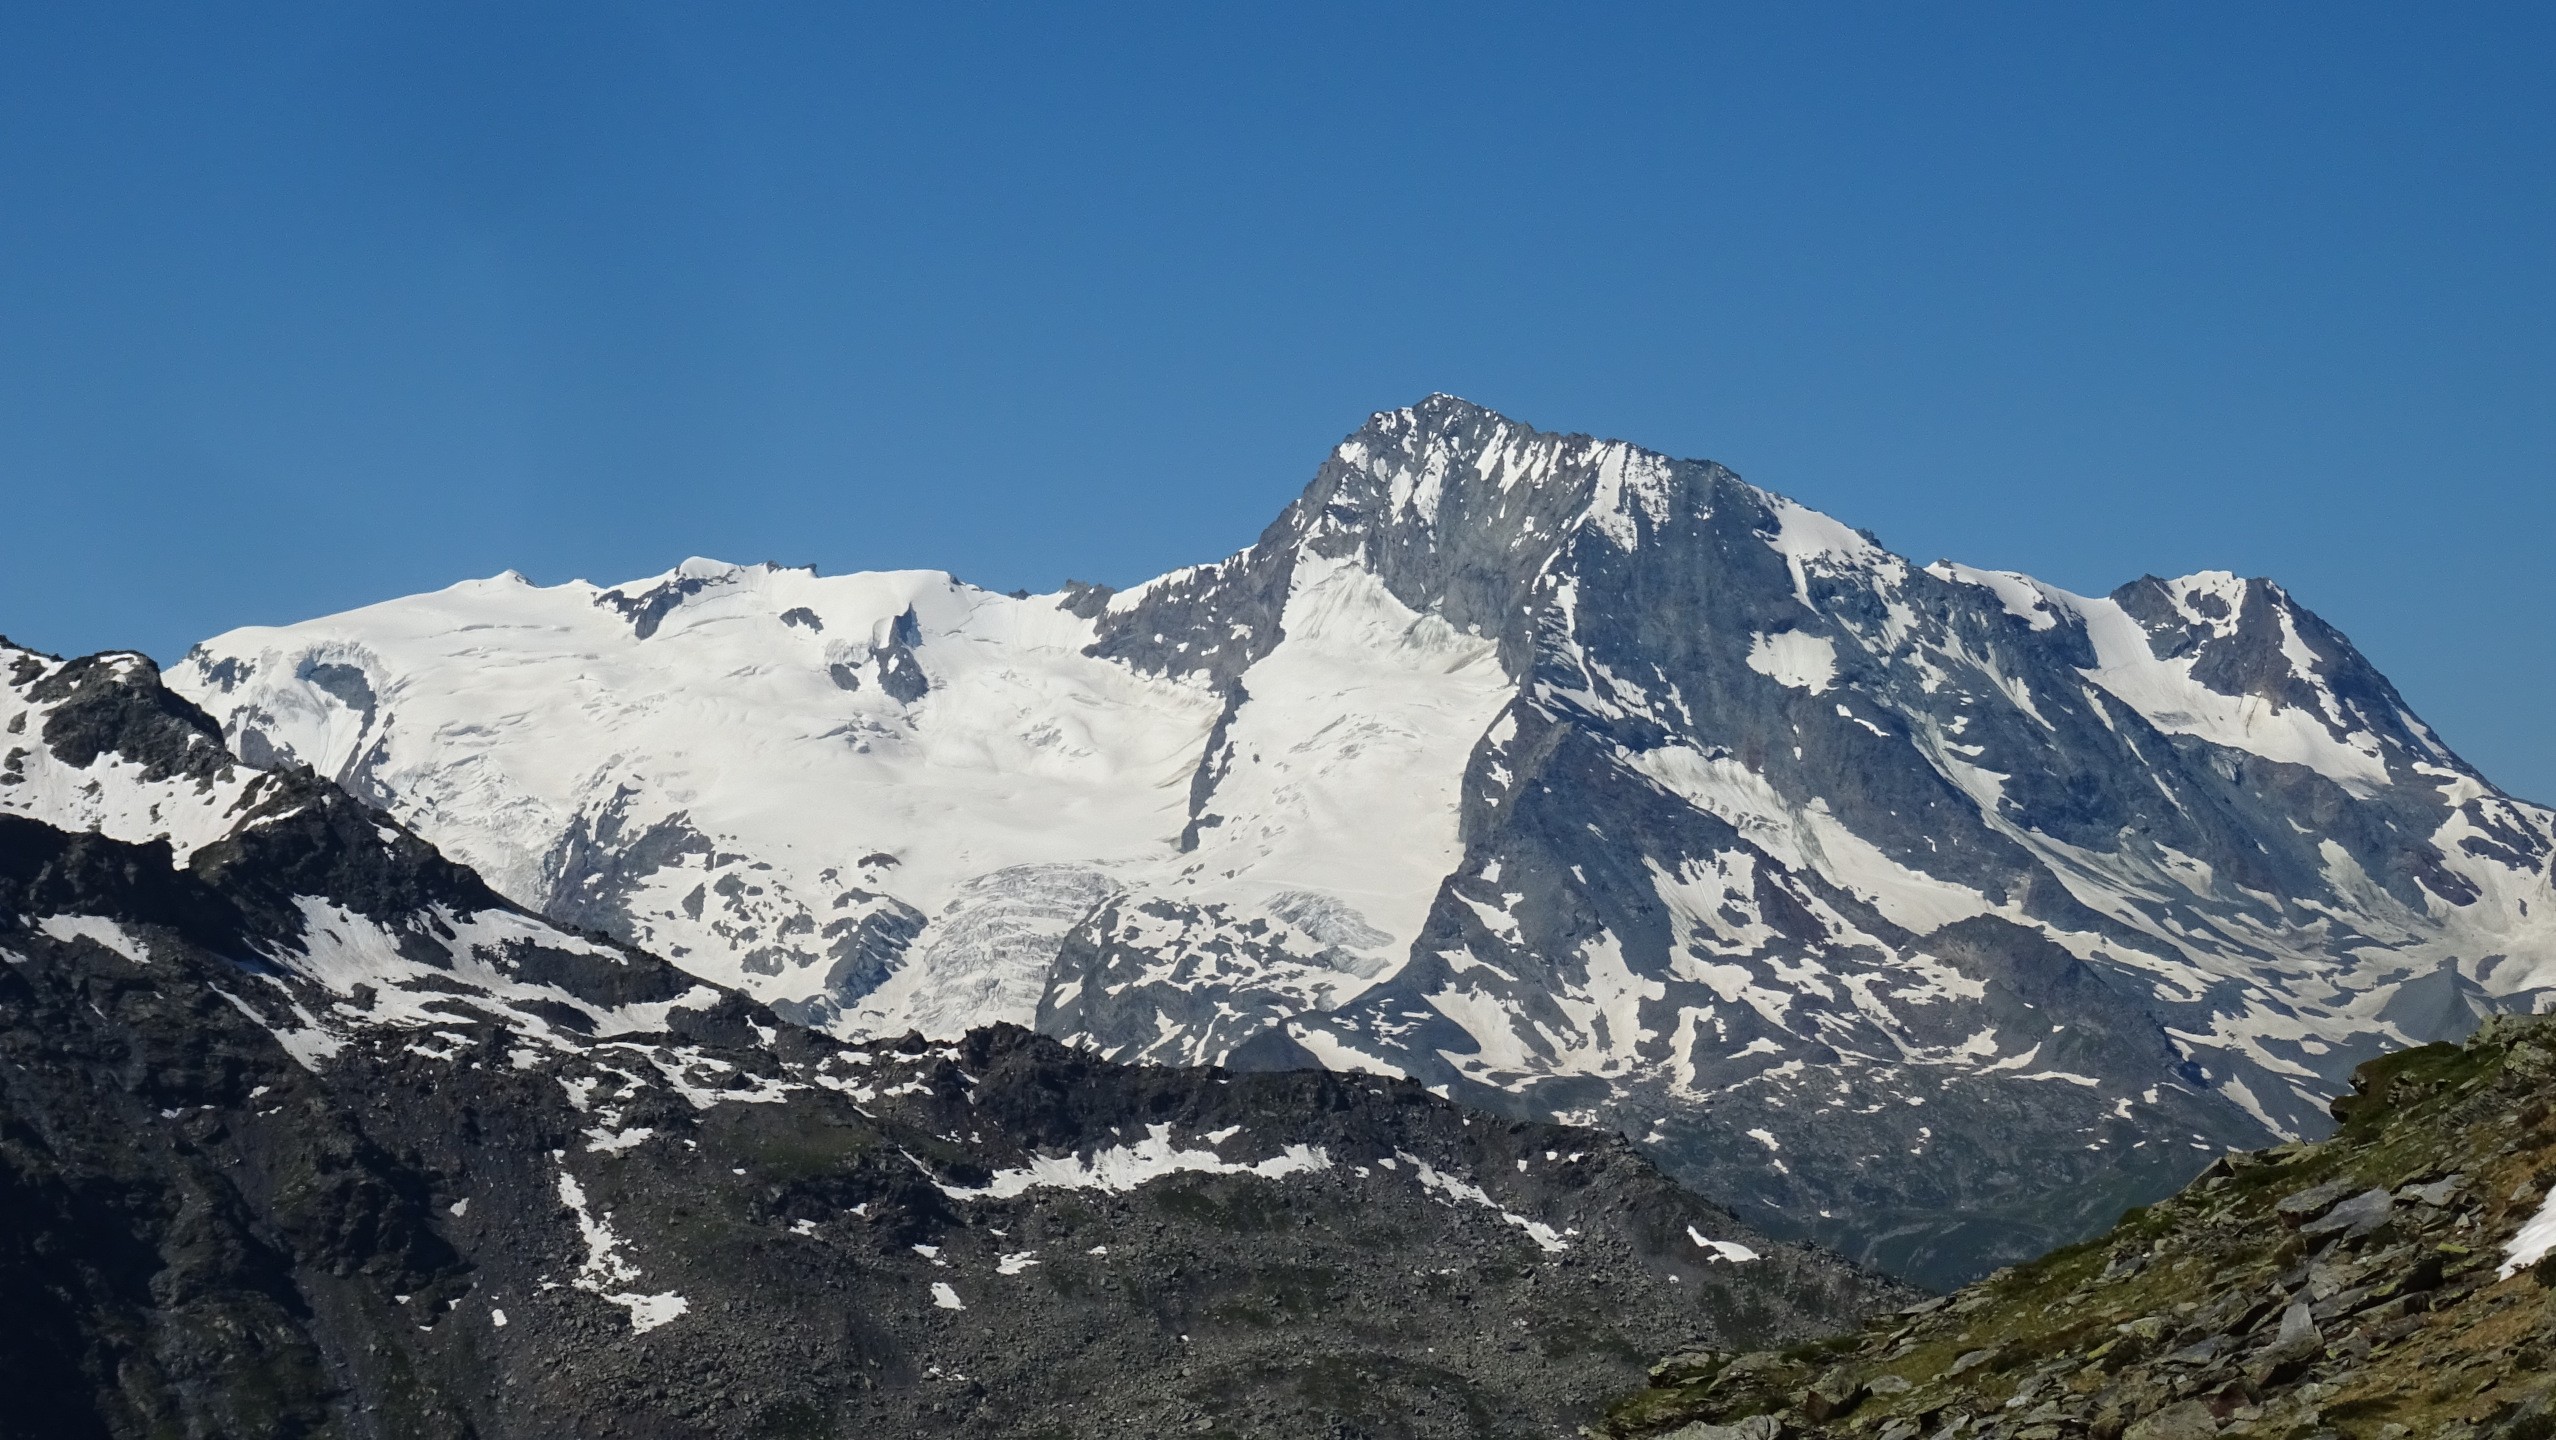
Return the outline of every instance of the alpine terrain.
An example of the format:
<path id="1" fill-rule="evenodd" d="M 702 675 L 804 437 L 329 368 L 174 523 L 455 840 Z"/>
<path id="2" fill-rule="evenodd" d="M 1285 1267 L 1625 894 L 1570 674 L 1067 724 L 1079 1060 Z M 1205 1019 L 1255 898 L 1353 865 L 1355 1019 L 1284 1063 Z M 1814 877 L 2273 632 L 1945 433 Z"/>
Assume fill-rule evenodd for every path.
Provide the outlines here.
<path id="1" fill-rule="evenodd" d="M 1118 1064 L 1008 1025 L 858 1044 L 818 1033 L 632 948 L 528 913 L 405 827 L 304 768 L 232 757 L 214 725 L 134 654 L 64 661 L 0 644 L 0 1371 L 10 1381 L 0 1434 L 42 1436 L 1555 1435 L 1639 1378 L 1641 1357 L 1700 1334 L 1721 1345 L 1773 1345 L 1831 1331 L 1912 1292 L 1831 1256 L 1769 1238 L 1676 1185 L 1618 1136 L 1465 1112 L 1410 1081 L 1317 1071 L 1254 1075 Z"/>
<path id="2" fill-rule="evenodd" d="M 309 766 L 485 876 L 497 892 L 560 925 L 600 931 L 845 1041 L 1013 1024 L 1120 1063 L 1374 1074 L 1524 1117 L 1614 1128 L 1753 1224 L 1944 1285 L 2092 1232 L 2129 1204 L 2169 1193 L 2214 1153 L 2317 1134 L 2352 1067 L 2388 1049 L 2463 1036 L 2486 1012 L 2534 1009 L 2556 983 L 2556 814 L 2508 797 L 2447 749 L 2348 641 L 2271 582 L 2208 572 L 2081 597 L 2017 574 L 1903 560 L 1869 536 L 1704 462 L 1529 428 L 1450 396 L 1371 417 L 1248 550 L 1128 588 L 1004 596 L 928 571 L 844 575 L 700 561 L 620 586 L 534 585 L 514 574 L 201 645 L 170 677 L 249 767 Z"/>
<path id="3" fill-rule="evenodd" d="M 1615 1440 L 1848 1440 L 2203 1440 L 2326 1435 L 2344 1440 L 2546 1440 L 2556 1425 L 2556 1018 L 2491 1017 L 2464 1046 L 2430 1045 L 2365 1064 L 2335 1108 L 2343 1123 L 2333 1139 L 2223 1155 L 2180 1195 L 2129 1214 L 2109 1234 L 1871 1322 L 1860 1332 L 1770 1352 L 1681 1351 L 1653 1367 L 1651 1387 L 1620 1402 L 1598 1432 Z"/>

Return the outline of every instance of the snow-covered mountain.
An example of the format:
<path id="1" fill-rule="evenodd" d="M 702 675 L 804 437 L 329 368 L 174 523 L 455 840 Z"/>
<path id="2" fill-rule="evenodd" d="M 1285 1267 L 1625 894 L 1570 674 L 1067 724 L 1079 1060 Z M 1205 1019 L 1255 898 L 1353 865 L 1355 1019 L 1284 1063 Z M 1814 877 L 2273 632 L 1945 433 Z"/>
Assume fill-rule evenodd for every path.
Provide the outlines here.
<path id="1" fill-rule="evenodd" d="M 242 762 L 139 655 L 64 660 L 0 645 L 0 1295 L 0 1372 L 9 1376 L 9 1436 L 1363 1434 L 1362 1416 L 1412 1436 L 1540 1436 L 1569 1431 L 1640 1374 L 1641 1358 L 1693 1335 L 1719 1347 L 1797 1343 L 1914 1297 L 1906 1288 L 1815 1250 L 1772 1240 L 1672 1181 L 1619 1136 L 1471 1113 L 1408 1082 L 1317 1071 L 1249 1075 L 1116 1064 L 1010 1027 L 855 1045 L 810 1031 L 642 952 L 561 928 L 507 901 L 411 832 L 305 769 Z"/>
<path id="2" fill-rule="evenodd" d="M 2211 572 L 2080 597 L 2016 574 L 1907 562 L 1864 534 L 1705 463 L 1526 427 L 1447 396 L 1371 418 L 1248 551 L 1130 588 L 1003 597 L 929 571 L 844 576 L 701 561 L 615 588 L 496 579 L 204 644 L 171 676 L 250 761 L 299 760 L 355 789 L 553 919 L 598 927 L 847 1037 L 1014 1021 L 1121 1060 L 1376 1070 L 1534 1114 L 1614 1124 L 1758 1221 L 1943 1281 L 2073 1236 L 2178 1183 L 2208 1151 L 2316 1129 L 2348 1069 L 2382 1049 L 2460 1034 L 2488 1008 L 2532 1008 L 2556 983 L 2556 815 L 2504 795 L 2444 747 L 2346 640 L 2271 583 Z"/>

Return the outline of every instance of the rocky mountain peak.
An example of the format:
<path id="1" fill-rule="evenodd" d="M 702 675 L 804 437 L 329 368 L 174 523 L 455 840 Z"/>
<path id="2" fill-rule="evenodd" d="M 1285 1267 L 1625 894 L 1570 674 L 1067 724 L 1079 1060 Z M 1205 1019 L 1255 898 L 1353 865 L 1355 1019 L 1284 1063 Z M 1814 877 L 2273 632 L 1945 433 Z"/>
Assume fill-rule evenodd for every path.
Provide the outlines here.
<path id="1" fill-rule="evenodd" d="M 2146 630 L 2149 652 L 2161 663 L 2182 665 L 2192 681 L 2215 694 L 2261 701 L 2272 712 L 2295 712 L 2344 745 L 2377 741 L 2385 763 L 2449 765 L 2468 771 L 2413 714 L 2394 688 L 2342 635 L 2269 579 L 2242 580 L 2225 571 L 2207 571 L 2167 581 L 2148 576 L 2117 589 L 2110 598 Z"/>
<path id="2" fill-rule="evenodd" d="M 614 934 L 846 1037 L 1013 1022 L 1122 1062 L 1310 1065 L 1404 1077 L 1523 1114 L 1617 1124 L 1764 1224 L 1944 1282 L 2057 1241 L 2177 1182 L 2201 1149 L 2314 1133 L 2353 1063 L 2556 993 L 2556 815 L 2510 800 L 2441 745 L 2350 643 L 2273 583 L 2208 572 L 2087 597 L 2011 572 L 1908 562 L 1865 533 L 1706 462 L 1533 427 L 1436 395 L 1362 424 L 1248 549 L 1123 589 L 998 597 L 932 572 L 681 571 L 618 587 L 481 585 L 211 642 L 176 675 L 247 760 L 298 759 L 378 802 L 545 914 Z"/>

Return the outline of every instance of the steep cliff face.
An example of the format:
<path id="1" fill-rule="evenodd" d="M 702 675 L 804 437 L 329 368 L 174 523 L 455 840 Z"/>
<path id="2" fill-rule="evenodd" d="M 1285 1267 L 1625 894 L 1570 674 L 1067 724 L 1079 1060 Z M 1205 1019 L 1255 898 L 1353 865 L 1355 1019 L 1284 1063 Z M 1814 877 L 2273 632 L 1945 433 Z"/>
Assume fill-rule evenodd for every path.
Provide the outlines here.
<path id="1" fill-rule="evenodd" d="M 1748 1344 L 1823 1332 L 1909 1292 L 1831 1256 L 1772 1240 L 1672 1182 L 1617 1136 L 1466 1112 L 1411 1083 L 1317 1072 L 1261 1076 L 1119 1065 L 1010 1027 L 851 1045 L 634 950 L 539 919 L 326 779 L 234 759 L 138 656 L 71 661 L 0 649 L 22 783 L 0 790 L 0 1286 L 0 1368 L 11 1377 L 11 1433 L 294 1435 L 1212 1434 L 1543 1435 L 1585 1419 L 1646 1353 L 1696 1330 Z"/>
<path id="2" fill-rule="evenodd" d="M 2556 818 L 2504 795 L 2441 745 L 2349 643 L 2271 583 L 2209 572 L 2080 597 L 2019 575 L 1903 560 L 1864 534 L 1705 463 L 1529 428 L 1446 396 L 1371 418 L 1249 550 L 1131 588 L 1003 598 L 923 572 L 835 577 L 705 562 L 616 589 L 497 580 L 206 643 L 177 675 L 242 756 L 293 755 L 379 802 L 549 916 L 599 927 L 847 1038 L 1012 1021 L 1116 1059 L 1394 1074 L 1518 1114 L 1613 1125 L 1759 1222 L 1946 1284 L 2082 1234 L 2127 1203 L 2167 1192 L 2216 1149 L 2314 1133 L 2351 1066 L 2388 1048 L 2461 1035 L 2486 1012 L 2531 1008 L 2556 979 Z"/>

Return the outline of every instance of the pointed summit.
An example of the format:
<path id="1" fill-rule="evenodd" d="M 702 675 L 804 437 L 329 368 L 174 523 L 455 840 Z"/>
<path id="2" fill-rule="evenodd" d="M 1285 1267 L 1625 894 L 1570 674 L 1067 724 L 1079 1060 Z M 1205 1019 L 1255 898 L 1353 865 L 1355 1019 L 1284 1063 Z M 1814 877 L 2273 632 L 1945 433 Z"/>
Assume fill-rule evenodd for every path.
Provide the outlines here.
<path id="1" fill-rule="evenodd" d="M 1703 462 L 1527 424 L 1436 394 L 1360 425 L 1248 549 L 1113 593 L 993 596 L 931 572 L 684 571 L 617 588 L 482 586 L 209 642 L 172 680 L 219 713 L 231 744 L 336 774 L 552 917 L 610 931 L 847 1036 L 1012 1021 L 1122 1062 L 1283 1063 L 1398 1074 L 1517 1113 L 1614 1124 L 1769 1229 L 1814 1236 L 1939 1284 L 2066 1240 L 2181 1181 L 2201 1150 L 2318 1133 L 2352 1063 L 2381 1047 L 2453 1035 L 2482 1011 L 2556 1000 L 2556 814 L 2511 800 L 2445 750 L 2350 643 L 2272 583 L 2211 572 L 2084 597 L 2018 574 L 1908 562 L 1850 526 Z"/>

